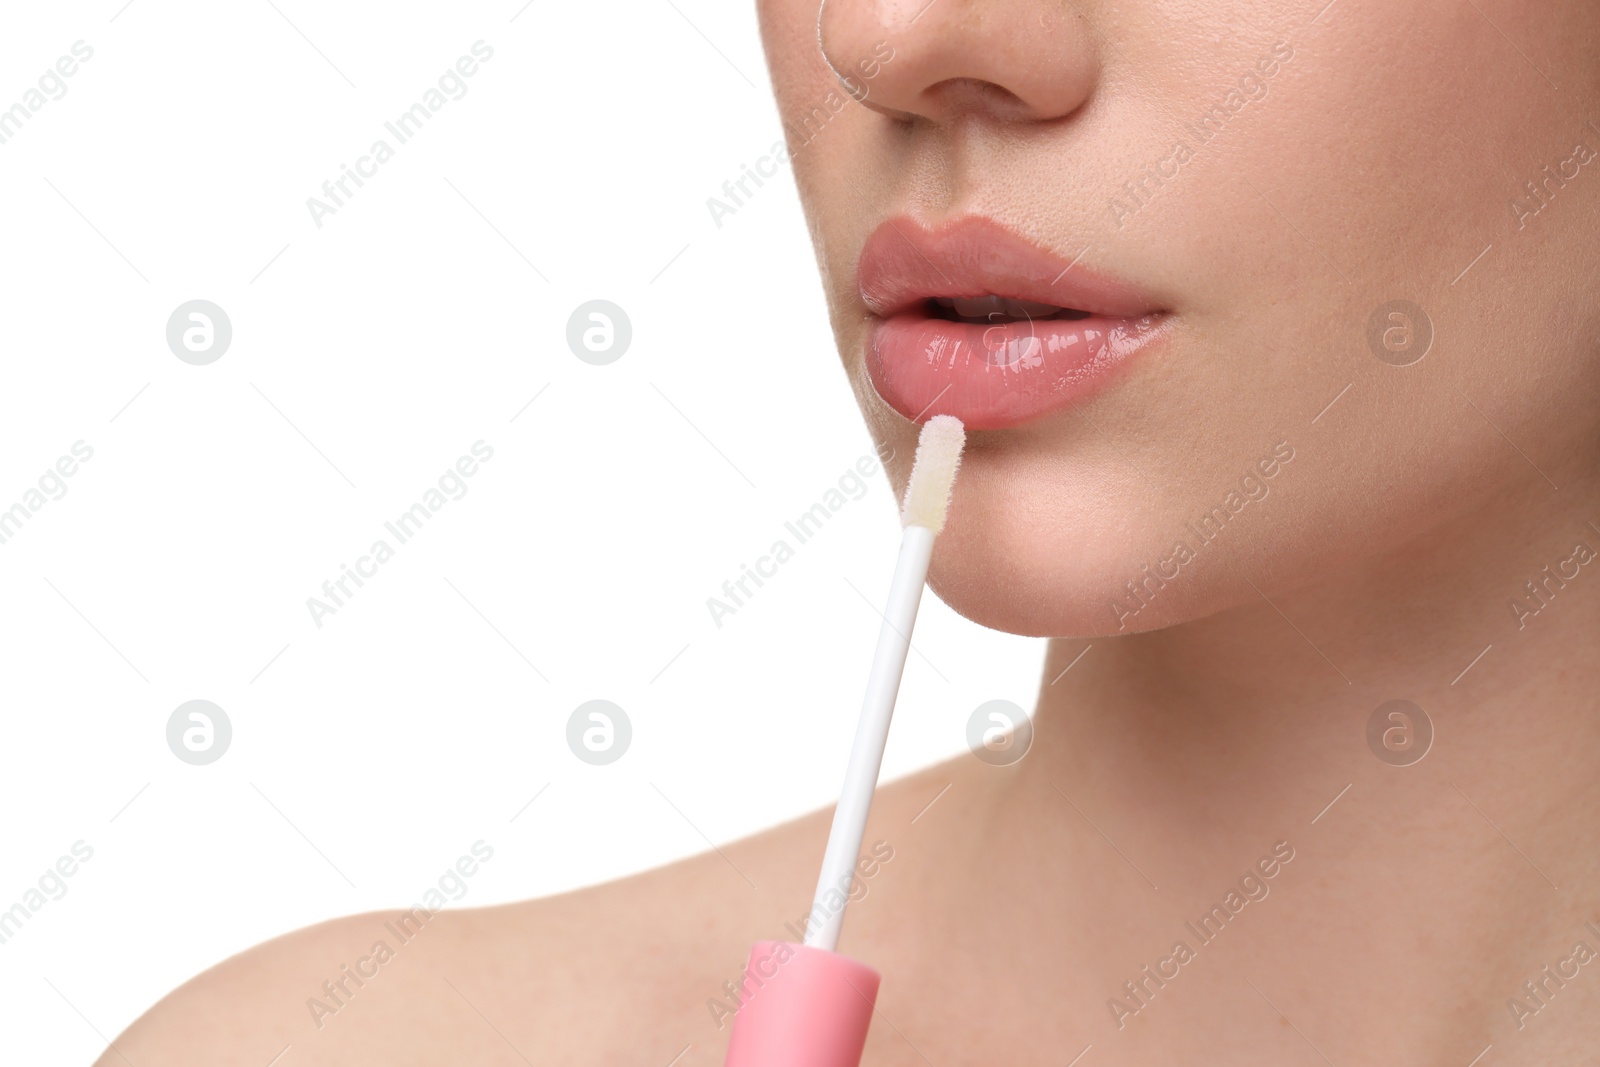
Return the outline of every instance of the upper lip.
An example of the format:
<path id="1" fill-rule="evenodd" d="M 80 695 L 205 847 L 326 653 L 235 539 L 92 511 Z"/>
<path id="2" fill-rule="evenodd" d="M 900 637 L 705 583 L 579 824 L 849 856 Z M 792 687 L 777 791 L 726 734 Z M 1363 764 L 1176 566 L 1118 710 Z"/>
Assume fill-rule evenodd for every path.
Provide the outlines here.
<path id="1" fill-rule="evenodd" d="M 1111 318 L 1136 318 L 1161 312 L 1157 300 L 1128 283 L 1096 272 L 1082 263 L 1041 247 L 990 218 L 971 214 L 931 229 L 906 216 L 888 219 L 870 235 L 862 250 L 857 270 L 860 295 L 870 310 L 883 319 L 908 310 L 931 298 L 993 296 L 1049 304 Z"/>

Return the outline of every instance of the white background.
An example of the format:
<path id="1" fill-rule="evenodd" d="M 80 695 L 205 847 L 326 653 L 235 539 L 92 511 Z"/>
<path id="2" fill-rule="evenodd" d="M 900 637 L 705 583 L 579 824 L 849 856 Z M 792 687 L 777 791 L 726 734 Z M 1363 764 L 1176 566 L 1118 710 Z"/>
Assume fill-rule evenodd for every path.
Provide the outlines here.
<path id="1" fill-rule="evenodd" d="M 411 903 L 479 838 L 495 849 L 461 906 L 546 895 L 653 867 L 829 804 L 839 784 L 898 538 L 894 501 L 881 473 L 719 630 L 705 604 L 870 450 L 829 336 L 813 255 L 787 169 L 716 227 L 705 201 L 780 138 L 751 5 L 713 2 L 370 4 L 102 0 L 84 5 L 7 5 L 0 28 L 0 109 L 13 105 L 80 39 L 94 55 L 1 149 L 0 510 L 14 505 L 80 439 L 94 456 L 0 548 L 3 745 L 0 910 L 15 904 L 80 839 L 94 854 L 0 951 L 0 1062 L 81 1065 L 167 991 L 219 960 L 277 934 L 336 915 Z M 1043 644 L 983 631 L 927 597 L 884 769 L 889 778 L 962 752 L 968 713 L 1001 697 L 1031 708 Z M 480 439 L 495 456 L 320 629 L 305 606 L 444 473 Z M 633 746 L 609 767 L 580 763 L 564 741 L 572 709 L 594 697 L 617 701 L 632 719 Z M 595 297 L 616 302 L 632 320 L 632 346 L 608 367 L 581 363 L 564 341 L 573 308 Z M 214 700 L 232 720 L 232 745 L 213 765 L 188 766 L 166 747 L 167 717 L 190 699 Z M 207 367 L 181 363 L 165 343 L 168 315 L 196 297 L 220 304 L 234 328 L 230 349 Z M 384 130 L 480 39 L 495 52 L 411 142 L 399 146 Z M 396 155 L 318 229 L 305 202 L 382 136 Z"/>

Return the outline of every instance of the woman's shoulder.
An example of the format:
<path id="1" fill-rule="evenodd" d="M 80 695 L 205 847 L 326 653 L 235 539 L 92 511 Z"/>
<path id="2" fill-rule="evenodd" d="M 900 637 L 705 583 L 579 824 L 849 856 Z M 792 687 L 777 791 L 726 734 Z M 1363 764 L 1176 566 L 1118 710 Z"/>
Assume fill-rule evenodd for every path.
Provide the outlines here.
<path id="1" fill-rule="evenodd" d="M 116 1039 L 96 1067 L 159 1063 L 167 1067 L 294 1067 L 435 1062 L 528 1063 L 568 1055 L 592 1061 L 677 1062 L 678 1067 L 721 1062 L 746 953 L 753 939 L 799 938 L 829 813 L 820 812 L 757 836 L 633 877 L 550 898 L 483 908 L 373 912 L 320 923 L 262 943 L 205 971 L 163 998 Z"/>

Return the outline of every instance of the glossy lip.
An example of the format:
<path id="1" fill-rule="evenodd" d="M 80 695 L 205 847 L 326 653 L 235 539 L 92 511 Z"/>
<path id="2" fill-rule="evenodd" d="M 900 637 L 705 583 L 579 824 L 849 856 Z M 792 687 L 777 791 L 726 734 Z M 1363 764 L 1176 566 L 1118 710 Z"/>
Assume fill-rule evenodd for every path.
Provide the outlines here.
<path id="1" fill-rule="evenodd" d="M 866 359 L 868 374 L 878 394 L 901 415 L 918 422 L 939 414 L 955 415 L 972 430 L 1009 428 L 1030 422 L 1081 400 L 1109 381 L 1111 371 L 1164 337 L 1167 314 L 1157 301 L 1134 287 L 1049 252 L 985 216 L 967 216 L 932 230 L 904 217 L 887 220 L 867 239 L 858 264 L 859 293 L 874 318 Z M 989 325 L 946 320 L 929 314 L 929 299 L 986 295 L 1056 305 L 1085 315 L 1069 319 L 1054 318 Z"/>

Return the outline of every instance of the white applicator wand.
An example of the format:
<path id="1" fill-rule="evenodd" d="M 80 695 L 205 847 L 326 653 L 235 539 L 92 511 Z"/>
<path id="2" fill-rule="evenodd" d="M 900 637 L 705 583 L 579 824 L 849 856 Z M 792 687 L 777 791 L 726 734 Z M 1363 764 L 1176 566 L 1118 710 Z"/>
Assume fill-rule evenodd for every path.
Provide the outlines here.
<path id="1" fill-rule="evenodd" d="M 961 421 L 942 414 L 924 423 L 902 507 L 903 536 L 841 795 L 836 808 L 803 946 L 787 942 L 759 942 L 753 947 L 746 970 L 742 1001 L 731 1037 L 725 1067 L 858 1067 L 879 983 L 878 972 L 835 951 L 852 884 L 935 537 L 942 529 L 966 436 Z"/>
<path id="2" fill-rule="evenodd" d="M 835 950 L 845 914 L 841 896 L 848 896 L 859 856 L 912 633 L 936 535 L 942 530 L 965 439 L 963 424 L 951 415 L 934 416 L 922 428 L 902 508 L 903 536 L 843 786 L 833 820 L 804 943 L 831 951 Z"/>

